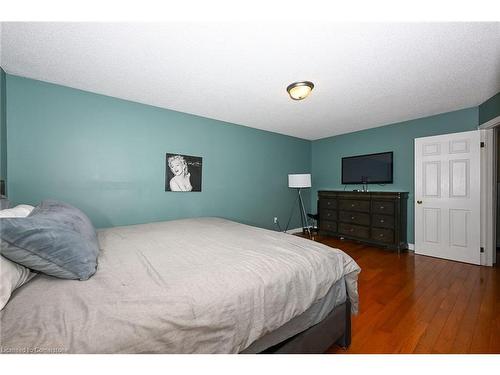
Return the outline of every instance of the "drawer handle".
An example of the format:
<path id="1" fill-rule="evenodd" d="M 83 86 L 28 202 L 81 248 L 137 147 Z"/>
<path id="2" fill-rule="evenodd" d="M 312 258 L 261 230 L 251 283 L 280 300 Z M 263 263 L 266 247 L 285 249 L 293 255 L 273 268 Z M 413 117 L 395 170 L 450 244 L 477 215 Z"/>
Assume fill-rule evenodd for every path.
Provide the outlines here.
<path id="1" fill-rule="evenodd" d="M 381 218 L 380 223 L 384 223 L 384 219 L 382 219 Z"/>
<path id="2" fill-rule="evenodd" d="M 384 234 L 379 234 L 379 237 L 384 237 Z"/>
<path id="3" fill-rule="evenodd" d="M 330 205 L 331 203 L 332 202 L 327 202 L 327 205 Z"/>
<path id="4" fill-rule="evenodd" d="M 380 209 L 384 209 L 384 206 L 380 206 Z"/>
<path id="5" fill-rule="evenodd" d="M 351 204 L 351 207 L 355 207 L 355 204 Z"/>
<path id="6" fill-rule="evenodd" d="M 355 230 L 352 228 L 351 227 L 349 231 L 352 232 Z"/>
<path id="7" fill-rule="evenodd" d="M 355 217 L 353 216 L 352 215 L 351 220 L 355 220 Z"/>

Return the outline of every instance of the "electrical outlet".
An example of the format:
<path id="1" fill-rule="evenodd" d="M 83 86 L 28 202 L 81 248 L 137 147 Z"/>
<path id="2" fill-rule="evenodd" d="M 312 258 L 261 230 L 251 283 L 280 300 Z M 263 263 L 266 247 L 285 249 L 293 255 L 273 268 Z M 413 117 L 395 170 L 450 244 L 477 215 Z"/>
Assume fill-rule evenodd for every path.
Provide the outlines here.
<path id="1" fill-rule="evenodd" d="M 278 220 L 278 217 L 274 217 L 273 222 L 274 220 L 274 224 L 277 224 Z"/>

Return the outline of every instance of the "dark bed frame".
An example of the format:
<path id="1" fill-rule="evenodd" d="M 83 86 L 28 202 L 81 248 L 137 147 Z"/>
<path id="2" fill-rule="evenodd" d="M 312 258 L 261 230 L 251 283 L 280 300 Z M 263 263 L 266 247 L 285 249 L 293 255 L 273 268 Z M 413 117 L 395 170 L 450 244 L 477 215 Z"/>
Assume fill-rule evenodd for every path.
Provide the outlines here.
<path id="1" fill-rule="evenodd" d="M 332 346 L 336 344 L 345 349 L 351 344 L 351 305 L 349 299 L 346 302 L 336 307 L 330 312 L 328 316 L 319 323 L 292 337 L 261 352 L 263 354 L 322 354 Z"/>

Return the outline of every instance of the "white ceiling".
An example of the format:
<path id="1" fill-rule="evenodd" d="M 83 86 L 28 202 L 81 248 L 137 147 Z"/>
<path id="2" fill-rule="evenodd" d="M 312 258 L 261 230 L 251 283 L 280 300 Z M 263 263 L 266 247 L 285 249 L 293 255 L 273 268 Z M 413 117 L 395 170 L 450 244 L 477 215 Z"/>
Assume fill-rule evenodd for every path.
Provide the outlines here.
<path id="1" fill-rule="evenodd" d="M 0 63 L 7 73 L 31 78 L 238 124 L 308 139 L 316 139 L 478 105 L 500 91 L 500 23 L 373 23 L 365 24 L 305 22 L 285 24 L 136 23 L 2 23 Z M 298 80 L 314 81 L 315 87 L 310 97 L 303 101 L 292 101 L 285 92 L 286 85 Z"/>

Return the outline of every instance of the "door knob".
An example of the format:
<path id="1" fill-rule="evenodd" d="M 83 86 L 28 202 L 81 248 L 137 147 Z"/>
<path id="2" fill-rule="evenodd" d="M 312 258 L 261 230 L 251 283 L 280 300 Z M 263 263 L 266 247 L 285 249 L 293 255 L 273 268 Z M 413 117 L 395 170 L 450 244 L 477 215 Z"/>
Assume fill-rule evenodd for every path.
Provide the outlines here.
<path id="1" fill-rule="evenodd" d="M 417 200 L 417 204 L 422 204 L 423 202 L 421 200 Z"/>

